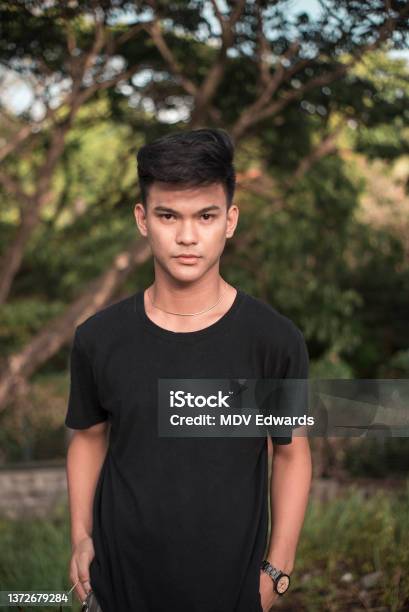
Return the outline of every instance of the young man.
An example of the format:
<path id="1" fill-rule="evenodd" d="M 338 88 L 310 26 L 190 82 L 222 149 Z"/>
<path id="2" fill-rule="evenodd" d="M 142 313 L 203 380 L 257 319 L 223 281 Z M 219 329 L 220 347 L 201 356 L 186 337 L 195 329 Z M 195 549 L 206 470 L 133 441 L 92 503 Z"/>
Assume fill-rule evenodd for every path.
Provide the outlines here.
<path id="1" fill-rule="evenodd" d="M 308 355 L 303 335 L 293 322 L 269 305 L 224 281 L 219 272 L 220 259 L 227 239 L 233 236 L 240 214 L 233 200 L 235 181 L 232 144 L 225 130 L 200 129 L 168 135 L 142 147 L 137 154 L 141 200 L 134 209 L 137 228 L 149 241 L 153 253 L 154 279 L 152 285 L 96 313 L 77 326 L 71 353 L 71 385 L 66 424 L 75 430 L 67 455 L 67 473 L 71 518 L 72 556 L 69 575 L 81 600 L 90 592 L 94 607 L 105 612 L 131 611 L 140 612 L 267 612 L 288 585 L 306 509 L 311 478 L 311 456 L 307 437 L 294 436 L 213 437 L 166 437 L 158 435 L 158 381 L 162 379 L 269 379 L 308 378 Z M 268 544 L 268 450 L 274 442 L 271 489 L 272 529 Z"/>

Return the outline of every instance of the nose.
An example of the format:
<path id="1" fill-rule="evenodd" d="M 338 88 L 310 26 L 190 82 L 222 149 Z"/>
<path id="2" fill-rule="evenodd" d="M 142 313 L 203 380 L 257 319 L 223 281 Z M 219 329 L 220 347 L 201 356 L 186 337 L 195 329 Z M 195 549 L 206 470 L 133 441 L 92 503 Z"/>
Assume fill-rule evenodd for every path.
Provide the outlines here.
<path id="1" fill-rule="evenodd" d="M 197 233 L 194 224 L 194 220 L 182 220 L 179 226 L 177 231 L 176 240 L 178 244 L 191 244 L 197 242 Z"/>

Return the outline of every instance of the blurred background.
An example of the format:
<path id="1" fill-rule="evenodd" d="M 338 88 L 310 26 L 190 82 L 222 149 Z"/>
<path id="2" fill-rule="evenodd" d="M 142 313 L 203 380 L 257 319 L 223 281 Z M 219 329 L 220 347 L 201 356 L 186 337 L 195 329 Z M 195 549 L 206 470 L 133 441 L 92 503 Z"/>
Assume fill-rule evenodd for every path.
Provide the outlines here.
<path id="1" fill-rule="evenodd" d="M 171 131 L 218 126 L 228 131 L 236 147 L 237 188 L 235 201 L 240 209 L 239 227 L 222 256 L 221 273 L 227 281 L 266 301 L 294 321 L 304 333 L 310 356 L 310 378 L 335 379 L 409 379 L 409 4 L 404 1 L 384 0 L 248 1 L 161 1 L 0 1 L 0 584 L 0 590 L 68 590 L 70 548 L 64 464 L 69 433 L 64 425 L 69 385 L 69 355 L 74 329 L 84 318 L 153 282 L 153 266 L 149 246 L 137 231 L 132 210 L 139 197 L 135 154 L 142 144 Z M 314 481 L 290 591 L 275 607 L 285 610 L 348 610 L 409 611 L 409 438 L 360 436 L 353 438 L 312 438 Z"/>

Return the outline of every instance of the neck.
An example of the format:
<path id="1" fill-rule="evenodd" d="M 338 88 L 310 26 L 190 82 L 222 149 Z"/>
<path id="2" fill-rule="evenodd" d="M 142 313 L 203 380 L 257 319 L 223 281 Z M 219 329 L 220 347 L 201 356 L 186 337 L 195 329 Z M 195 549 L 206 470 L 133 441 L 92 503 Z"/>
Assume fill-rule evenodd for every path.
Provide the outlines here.
<path id="1" fill-rule="evenodd" d="M 165 310 L 171 313 L 185 314 L 192 313 L 199 313 L 215 305 L 229 286 L 220 276 L 214 280 L 203 283 L 199 286 L 186 285 L 182 286 L 169 286 L 156 280 L 148 289 L 147 293 L 151 303 L 152 308 Z"/>

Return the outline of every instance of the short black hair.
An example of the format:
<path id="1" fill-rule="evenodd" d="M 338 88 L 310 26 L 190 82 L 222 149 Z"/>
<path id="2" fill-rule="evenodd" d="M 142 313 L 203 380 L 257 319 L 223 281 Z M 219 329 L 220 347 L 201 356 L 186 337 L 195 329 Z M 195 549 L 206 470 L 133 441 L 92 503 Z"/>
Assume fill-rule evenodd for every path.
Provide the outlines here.
<path id="1" fill-rule="evenodd" d="M 187 131 L 180 131 L 168 134 L 142 146 L 137 153 L 138 175 L 142 203 L 146 211 L 149 188 L 154 181 L 161 181 L 191 187 L 216 183 L 222 183 L 225 190 L 227 202 L 227 210 L 231 206 L 235 190 L 236 178 L 233 161 L 234 155 L 234 148 L 229 134 L 223 129 L 200 128 Z"/>

